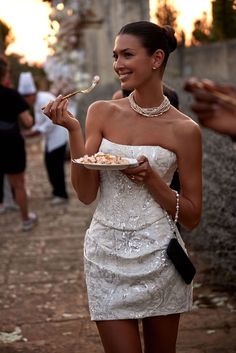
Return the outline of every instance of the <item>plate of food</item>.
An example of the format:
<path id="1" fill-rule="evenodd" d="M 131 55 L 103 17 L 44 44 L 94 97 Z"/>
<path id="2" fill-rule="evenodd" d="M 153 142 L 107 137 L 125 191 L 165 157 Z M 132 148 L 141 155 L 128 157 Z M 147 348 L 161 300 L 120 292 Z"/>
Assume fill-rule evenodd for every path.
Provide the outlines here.
<path id="1" fill-rule="evenodd" d="M 133 167 L 138 166 L 138 162 L 136 159 L 119 156 L 107 153 L 106 153 L 99 152 L 95 154 L 90 156 L 86 155 L 80 158 L 76 159 L 72 159 L 72 162 L 80 165 L 85 167 L 89 169 L 100 170 L 121 170 L 125 169 L 129 167 Z"/>

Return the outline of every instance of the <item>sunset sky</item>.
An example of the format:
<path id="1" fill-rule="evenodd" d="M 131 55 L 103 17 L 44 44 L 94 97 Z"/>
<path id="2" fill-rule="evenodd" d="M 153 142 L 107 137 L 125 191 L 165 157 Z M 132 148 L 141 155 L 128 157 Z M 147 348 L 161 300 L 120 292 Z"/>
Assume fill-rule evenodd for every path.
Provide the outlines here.
<path id="1" fill-rule="evenodd" d="M 41 0 L 0 0 L 0 19 L 6 22 L 11 27 L 16 40 L 13 44 L 9 46 L 7 53 L 9 54 L 15 52 L 24 56 L 30 63 L 37 62 L 42 63 L 45 59 L 48 53 L 46 38 L 50 30 L 48 18 L 50 11 L 50 7 L 48 3 Z M 209 14 L 209 19 L 211 12 L 211 0 L 170 0 L 179 12 L 178 23 L 180 28 L 185 31 L 187 40 L 190 37 L 194 20 L 197 18 L 201 18 L 204 10 Z M 152 13 L 155 12 L 156 0 L 150 0 L 150 9 Z"/>
<path id="2" fill-rule="evenodd" d="M 50 29 L 49 21 L 48 19 L 50 11 L 50 7 L 48 3 L 41 0 L 0 0 L 0 19 L 7 23 L 11 27 L 16 40 L 13 44 L 9 46 L 7 53 L 16 52 L 19 54 L 24 55 L 29 62 L 43 62 L 45 59 L 48 52 L 46 39 Z"/>
<path id="3" fill-rule="evenodd" d="M 191 37 L 191 33 L 193 29 L 193 26 L 194 20 L 202 17 L 203 12 L 207 12 L 209 21 L 211 18 L 211 4 L 212 0 L 169 0 L 169 4 L 170 2 L 176 9 L 179 12 L 177 21 L 180 29 L 183 29 L 186 35 L 186 39 L 189 39 Z M 156 6 L 157 0 L 150 0 L 150 7 L 151 17 L 153 12 L 155 13 Z"/>

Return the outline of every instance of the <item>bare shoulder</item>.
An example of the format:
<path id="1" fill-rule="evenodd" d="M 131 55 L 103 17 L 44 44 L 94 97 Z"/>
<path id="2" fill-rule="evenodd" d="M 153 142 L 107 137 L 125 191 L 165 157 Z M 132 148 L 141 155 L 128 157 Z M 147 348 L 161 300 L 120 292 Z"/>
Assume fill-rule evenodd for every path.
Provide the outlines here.
<path id="1" fill-rule="evenodd" d="M 118 112 L 124 108 L 125 106 L 124 101 L 126 100 L 124 99 L 120 99 L 118 100 L 102 100 L 94 102 L 89 106 L 88 111 L 88 117 L 91 117 L 96 116 L 96 118 L 98 118 L 102 119 L 103 117 L 106 118 L 108 117 L 106 116 L 110 116 L 116 112 Z"/>
<path id="2" fill-rule="evenodd" d="M 122 110 L 122 109 L 119 103 L 122 99 L 120 100 L 102 100 L 94 102 L 89 106 L 86 119 L 86 126 L 91 128 L 92 124 L 95 128 L 99 126 L 99 129 L 103 129 L 103 128 L 112 118 L 112 117 L 116 116 L 118 112 Z"/>
<path id="3" fill-rule="evenodd" d="M 109 100 L 100 100 L 95 102 L 94 102 L 90 105 L 88 109 L 88 113 L 92 114 L 101 113 L 101 112 L 105 113 L 109 112 L 113 110 L 117 110 L 119 106 L 119 102 L 122 100 L 117 101 Z"/>
<path id="4" fill-rule="evenodd" d="M 109 103 L 109 101 L 101 100 L 97 101 L 96 101 L 91 104 L 88 109 L 88 113 L 91 114 L 96 114 L 98 112 L 102 111 L 107 108 L 107 106 Z"/>
<path id="5" fill-rule="evenodd" d="M 173 125 L 173 130 L 176 137 L 181 138 L 190 140 L 193 139 L 201 140 L 201 129 L 199 125 L 191 118 L 183 113 L 179 111 L 177 111 L 175 115 L 175 122 Z"/>

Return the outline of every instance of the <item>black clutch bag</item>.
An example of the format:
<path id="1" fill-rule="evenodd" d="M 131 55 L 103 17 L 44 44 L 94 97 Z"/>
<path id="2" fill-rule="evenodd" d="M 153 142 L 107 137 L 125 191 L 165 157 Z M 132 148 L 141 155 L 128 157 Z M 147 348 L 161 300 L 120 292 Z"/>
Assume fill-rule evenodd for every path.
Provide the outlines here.
<path id="1" fill-rule="evenodd" d="M 176 238 L 172 238 L 169 243 L 167 249 L 167 254 L 170 259 L 178 272 L 181 276 L 185 282 L 186 284 L 190 284 L 192 281 L 196 273 L 196 270 L 194 266 L 186 253 L 181 246 Z"/>

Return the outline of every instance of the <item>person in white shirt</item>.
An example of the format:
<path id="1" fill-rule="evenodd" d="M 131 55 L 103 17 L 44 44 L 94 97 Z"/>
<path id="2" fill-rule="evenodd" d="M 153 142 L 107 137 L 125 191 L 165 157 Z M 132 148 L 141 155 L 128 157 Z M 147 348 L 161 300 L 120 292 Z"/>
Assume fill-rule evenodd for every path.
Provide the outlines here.
<path id="1" fill-rule="evenodd" d="M 53 124 L 51 120 L 43 113 L 42 108 L 44 106 L 50 101 L 54 100 L 55 96 L 51 93 L 46 91 L 38 91 L 37 89 L 31 72 L 21 72 L 19 79 L 18 90 L 30 106 L 33 107 L 35 122 L 33 126 L 30 130 L 24 132 L 25 137 L 32 137 L 40 134 L 44 137 L 45 153 L 44 159 L 49 180 L 52 187 L 52 196 L 51 205 L 58 205 L 68 200 L 68 195 L 66 185 L 64 164 L 68 138 L 68 134 L 66 130 L 60 126 Z"/>

